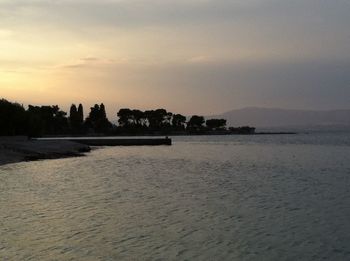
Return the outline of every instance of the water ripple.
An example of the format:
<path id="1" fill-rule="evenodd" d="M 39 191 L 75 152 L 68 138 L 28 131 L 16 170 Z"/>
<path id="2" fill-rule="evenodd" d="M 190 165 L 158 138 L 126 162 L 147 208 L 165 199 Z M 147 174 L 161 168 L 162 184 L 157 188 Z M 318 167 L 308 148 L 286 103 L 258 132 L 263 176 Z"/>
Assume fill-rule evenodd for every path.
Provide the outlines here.
<path id="1" fill-rule="evenodd" d="M 298 137 L 287 145 L 282 141 L 271 144 L 271 140 L 255 142 L 229 141 L 224 137 L 224 141 L 178 141 L 171 147 L 107 148 L 92 151 L 87 157 L 22 163 L 0 167 L 0 260 L 323 260 L 350 260 L 349 234 L 350 228 L 350 147 L 327 144 L 317 145 L 314 138 L 308 143 L 301 144 Z"/>

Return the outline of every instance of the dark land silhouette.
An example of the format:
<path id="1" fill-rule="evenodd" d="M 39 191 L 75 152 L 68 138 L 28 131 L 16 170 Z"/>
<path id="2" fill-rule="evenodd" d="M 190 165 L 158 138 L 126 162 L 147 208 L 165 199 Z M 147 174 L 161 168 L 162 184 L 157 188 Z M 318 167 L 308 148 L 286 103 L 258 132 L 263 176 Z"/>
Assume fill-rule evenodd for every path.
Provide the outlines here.
<path id="1" fill-rule="evenodd" d="M 84 109 L 82 104 L 76 105 L 72 103 L 69 114 L 61 110 L 58 105 L 46 106 L 35 106 L 29 105 L 27 109 L 22 105 L 2 99 L 0 101 L 0 136 L 14 136 L 23 135 L 31 137 L 54 136 L 72 135 L 76 136 L 93 135 L 203 135 L 226 134 L 254 134 L 256 129 L 249 126 L 236 128 L 232 127 L 227 128 L 225 119 L 210 119 L 206 120 L 203 116 L 194 115 L 187 120 L 186 116 L 170 112 L 164 109 L 149 110 L 143 111 L 134 109 L 124 108 L 120 109 L 116 114 L 118 118 L 118 124 L 112 124 L 107 118 L 104 104 L 95 104 L 90 110 L 87 117 L 84 120 Z"/>

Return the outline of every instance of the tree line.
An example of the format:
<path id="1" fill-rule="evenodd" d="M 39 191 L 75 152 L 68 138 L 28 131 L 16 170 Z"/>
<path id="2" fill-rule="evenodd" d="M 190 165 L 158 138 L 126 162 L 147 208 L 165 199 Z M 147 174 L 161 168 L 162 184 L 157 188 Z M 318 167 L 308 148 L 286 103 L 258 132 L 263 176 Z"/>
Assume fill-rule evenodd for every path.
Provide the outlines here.
<path id="1" fill-rule="evenodd" d="M 118 127 L 122 130 L 131 131 L 146 131 L 157 132 L 161 131 L 166 132 L 184 132 L 182 131 L 196 132 L 206 130 L 213 130 L 226 129 L 226 120 L 222 119 L 213 119 L 205 121 L 204 116 L 193 115 L 187 122 L 187 118 L 184 115 L 172 113 L 164 109 L 148 110 L 144 111 L 132 109 L 124 108 L 125 109 L 120 109 L 117 115 L 119 119 L 118 121 L 119 125 Z"/>
<path id="2" fill-rule="evenodd" d="M 135 109 L 124 108 L 119 110 L 116 114 L 118 118 L 118 124 L 113 124 L 108 120 L 104 104 L 95 104 L 90 110 L 86 118 L 84 118 L 84 109 L 82 103 L 77 106 L 74 103 L 70 108 L 69 114 L 61 110 L 58 105 L 48 106 L 37 106 L 29 105 L 27 109 L 18 103 L 13 103 L 1 98 L 0 103 L 0 135 L 4 136 L 19 135 L 27 135 L 33 137 L 48 135 L 76 135 L 99 134 L 112 135 L 175 134 L 199 134 L 208 131 L 222 131 L 227 130 L 226 125 L 227 123 L 225 119 L 210 119 L 206 120 L 203 116 L 194 115 L 188 119 L 183 115 L 170 112 L 164 109 L 149 110 L 143 111 Z M 230 131 L 240 131 L 236 127 Z M 244 131 L 250 131 L 248 128 Z"/>

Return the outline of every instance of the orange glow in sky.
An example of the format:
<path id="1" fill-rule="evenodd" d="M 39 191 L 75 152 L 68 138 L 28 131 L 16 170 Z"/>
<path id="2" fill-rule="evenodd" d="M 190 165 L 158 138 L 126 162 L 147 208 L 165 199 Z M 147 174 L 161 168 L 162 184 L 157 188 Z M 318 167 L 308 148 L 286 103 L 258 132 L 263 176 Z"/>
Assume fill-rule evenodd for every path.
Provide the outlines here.
<path id="1" fill-rule="evenodd" d="M 112 112 L 121 107 L 133 107 L 143 109 L 160 107 L 186 114 L 196 113 L 213 114 L 240 107 L 251 106 L 306 108 L 330 108 L 347 106 L 344 98 L 349 91 L 344 92 L 349 59 L 349 6 L 339 1 L 335 3 L 321 3 L 315 0 L 294 2 L 269 0 L 230 1 L 198 0 L 161 1 L 91 0 L 54 1 L 44 0 L 0 0 L 0 96 L 23 104 L 60 104 L 65 109 L 72 103 L 82 102 L 89 106 L 95 103 L 105 102 Z M 319 15 L 331 18 L 326 20 Z"/>

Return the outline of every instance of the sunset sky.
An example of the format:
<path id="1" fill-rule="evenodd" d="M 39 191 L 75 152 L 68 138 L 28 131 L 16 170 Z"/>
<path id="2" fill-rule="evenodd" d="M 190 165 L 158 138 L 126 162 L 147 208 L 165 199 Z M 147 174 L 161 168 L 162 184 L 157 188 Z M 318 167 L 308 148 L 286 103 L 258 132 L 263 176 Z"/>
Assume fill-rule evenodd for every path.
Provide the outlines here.
<path id="1" fill-rule="evenodd" d="M 345 0 L 142 0 L 0 0 L 0 97 L 26 104 L 58 104 L 65 109 L 72 103 L 82 102 L 87 106 L 104 101 L 110 114 L 122 107 L 145 109 L 163 107 L 171 111 L 187 114 L 214 114 L 237 108 L 252 106 L 275 107 L 302 109 L 323 109 L 350 108 L 350 1 Z"/>

